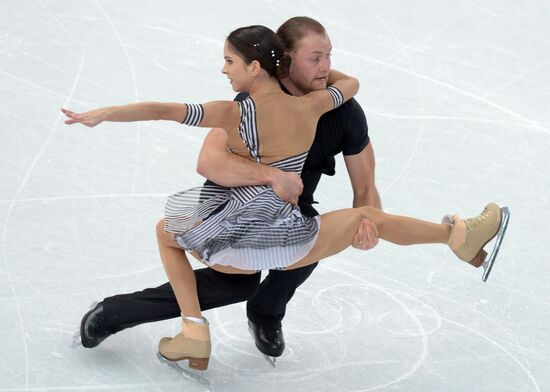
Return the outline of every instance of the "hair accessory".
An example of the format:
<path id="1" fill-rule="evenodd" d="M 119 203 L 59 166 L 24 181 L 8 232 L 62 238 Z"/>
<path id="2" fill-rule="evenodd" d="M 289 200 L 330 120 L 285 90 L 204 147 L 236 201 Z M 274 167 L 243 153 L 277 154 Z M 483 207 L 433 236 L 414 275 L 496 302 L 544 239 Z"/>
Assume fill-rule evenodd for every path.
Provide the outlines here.
<path id="1" fill-rule="evenodd" d="M 272 57 L 275 57 L 275 51 L 273 50 L 271 50 L 271 53 Z"/>
<path id="2" fill-rule="evenodd" d="M 280 60 L 278 60 L 280 59 L 276 60 L 276 66 L 277 68 L 280 64 Z"/>
<path id="3" fill-rule="evenodd" d="M 252 44 L 254 45 L 252 46 L 256 47 L 260 45 L 259 43 Z"/>

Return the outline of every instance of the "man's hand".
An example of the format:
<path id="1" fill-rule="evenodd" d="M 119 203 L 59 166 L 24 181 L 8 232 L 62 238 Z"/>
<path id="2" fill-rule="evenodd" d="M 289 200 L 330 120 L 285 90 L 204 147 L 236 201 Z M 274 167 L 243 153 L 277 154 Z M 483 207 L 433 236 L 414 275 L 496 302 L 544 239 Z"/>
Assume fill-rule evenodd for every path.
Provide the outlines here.
<path id="1" fill-rule="evenodd" d="M 353 240 L 352 245 L 355 249 L 367 250 L 371 249 L 377 245 L 379 237 L 378 231 L 376 225 L 364 217 L 359 224 L 358 230 L 355 235 Z"/>
<path id="2" fill-rule="evenodd" d="M 294 172 L 286 172 L 276 169 L 269 175 L 272 177 L 270 182 L 273 190 L 279 198 L 285 202 L 295 205 L 298 205 L 298 199 L 303 190 L 303 184 L 299 175 Z"/>

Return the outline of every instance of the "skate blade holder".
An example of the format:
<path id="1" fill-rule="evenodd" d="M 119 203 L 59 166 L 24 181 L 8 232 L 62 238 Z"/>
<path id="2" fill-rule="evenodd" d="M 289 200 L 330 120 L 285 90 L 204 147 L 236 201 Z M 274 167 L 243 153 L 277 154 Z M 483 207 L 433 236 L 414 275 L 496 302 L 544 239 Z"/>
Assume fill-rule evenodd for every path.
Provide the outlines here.
<path id="1" fill-rule="evenodd" d="M 496 236 L 496 240 L 492 251 L 489 257 L 484 261 L 482 265 L 484 272 L 482 278 L 483 281 L 486 282 L 490 274 L 499 251 L 501 246 L 502 241 L 506 231 L 509 221 L 510 216 L 510 212 L 508 207 L 501 208 L 502 218 L 501 224 L 498 232 Z"/>
<path id="2" fill-rule="evenodd" d="M 211 391 L 211 385 L 209 380 L 195 372 L 187 369 L 179 363 L 175 361 L 171 361 L 162 356 L 161 352 L 157 352 L 157 357 L 161 363 L 165 364 L 174 369 L 180 373 L 186 378 L 198 383 L 204 386 L 207 391 Z"/>

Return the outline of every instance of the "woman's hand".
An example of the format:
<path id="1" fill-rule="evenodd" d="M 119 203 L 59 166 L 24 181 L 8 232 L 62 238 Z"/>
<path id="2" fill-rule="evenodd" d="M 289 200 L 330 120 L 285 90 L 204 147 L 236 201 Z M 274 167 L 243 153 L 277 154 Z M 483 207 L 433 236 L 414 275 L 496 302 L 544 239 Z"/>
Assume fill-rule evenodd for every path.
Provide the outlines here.
<path id="1" fill-rule="evenodd" d="M 105 113 L 104 109 L 98 109 L 82 113 L 75 113 L 69 110 L 62 108 L 61 110 L 68 118 L 65 122 L 65 124 L 70 125 L 75 123 L 79 123 L 84 125 L 88 127 L 93 127 L 99 124 L 104 121 Z"/>
<path id="2" fill-rule="evenodd" d="M 373 248 L 378 244 L 379 234 L 376 225 L 365 218 L 363 218 L 360 223 L 357 231 L 352 242 L 352 246 L 357 249 L 364 250 L 368 250 Z"/>

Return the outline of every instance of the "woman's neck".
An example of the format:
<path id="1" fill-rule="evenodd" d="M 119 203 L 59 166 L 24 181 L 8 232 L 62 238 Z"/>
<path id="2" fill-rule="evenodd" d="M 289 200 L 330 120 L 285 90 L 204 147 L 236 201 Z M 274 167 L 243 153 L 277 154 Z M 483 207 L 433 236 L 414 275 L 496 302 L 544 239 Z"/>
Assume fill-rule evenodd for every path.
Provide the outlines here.
<path id="1" fill-rule="evenodd" d="M 251 87 L 249 91 L 249 95 L 255 95 L 265 93 L 273 92 L 282 91 L 277 79 L 273 77 L 263 76 L 259 76 L 255 81 Z"/>

